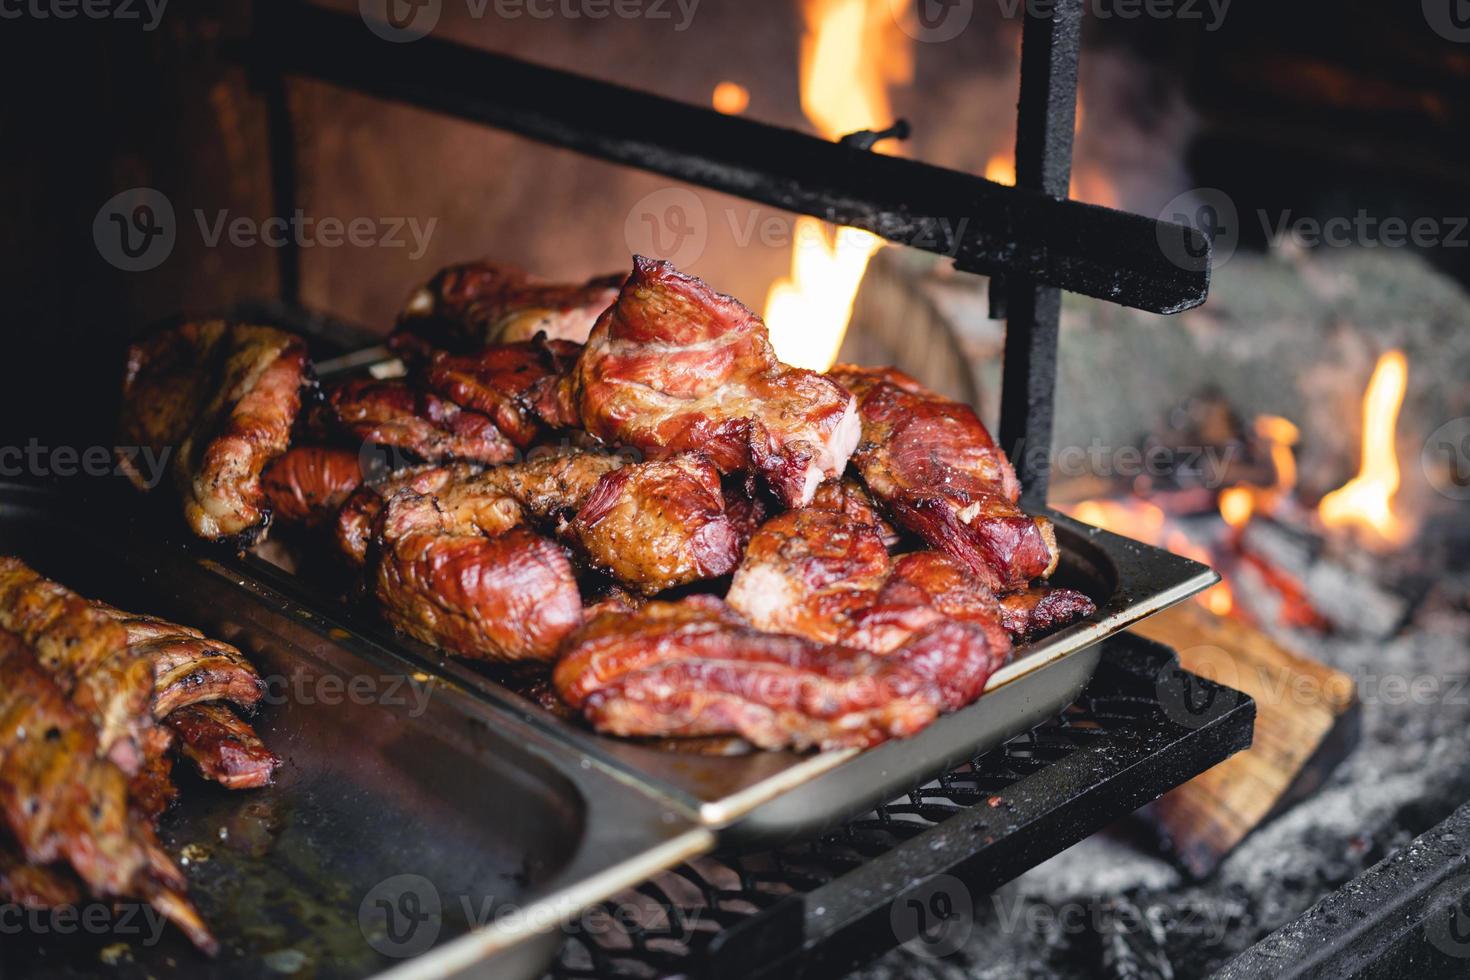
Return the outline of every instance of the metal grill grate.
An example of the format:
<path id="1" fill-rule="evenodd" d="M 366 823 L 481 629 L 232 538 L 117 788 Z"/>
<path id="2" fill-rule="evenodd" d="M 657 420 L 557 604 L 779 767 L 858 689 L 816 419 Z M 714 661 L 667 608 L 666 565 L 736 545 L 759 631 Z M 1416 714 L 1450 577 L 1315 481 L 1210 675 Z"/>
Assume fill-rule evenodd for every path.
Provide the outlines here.
<path id="1" fill-rule="evenodd" d="M 1255 714 L 1249 699 L 1184 672 L 1169 649 L 1129 636 L 1110 641 L 1100 669 L 1082 699 L 1063 715 L 820 838 L 757 853 L 724 854 L 679 866 L 609 903 L 570 932 L 551 976 L 560 980 L 613 977 L 750 976 L 776 972 L 785 958 L 800 953 L 809 972 L 839 972 L 899 944 L 888 917 L 892 904 L 941 874 L 955 875 L 976 891 L 990 890 L 1248 745 Z"/>

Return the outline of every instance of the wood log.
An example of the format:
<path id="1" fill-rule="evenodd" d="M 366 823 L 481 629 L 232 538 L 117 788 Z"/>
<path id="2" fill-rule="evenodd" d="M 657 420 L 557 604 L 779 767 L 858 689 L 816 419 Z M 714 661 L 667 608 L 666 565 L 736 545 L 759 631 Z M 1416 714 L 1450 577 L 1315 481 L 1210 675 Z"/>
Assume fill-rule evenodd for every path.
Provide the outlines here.
<path id="1" fill-rule="evenodd" d="M 1186 603 L 1143 622 L 1135 632 L 1176 648 L 1184 668 L 1250 695 L 1258 704 L 1253 746 L 1153 803 L 1140 814 L 1186 871 L 1197 878 L 1210 874 L 1224 858 L 1253 829 L 1316 788 L 1356 742 L 1359 716 L 1355 682 L 1350 676 L 1285 649 L 1265 634 L 1236 620 L 1216 616 L 1195 603 Z"/>

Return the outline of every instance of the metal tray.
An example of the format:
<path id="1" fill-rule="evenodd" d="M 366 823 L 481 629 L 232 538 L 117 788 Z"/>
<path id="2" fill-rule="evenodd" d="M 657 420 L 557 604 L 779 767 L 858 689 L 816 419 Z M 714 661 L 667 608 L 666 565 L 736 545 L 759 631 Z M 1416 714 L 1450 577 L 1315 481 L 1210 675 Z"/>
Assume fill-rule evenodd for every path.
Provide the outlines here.
<path id="1" fill-rule="evenodd" d="M 395 652 L 331 626 L 288 600 L 159 538 L 149 523 L 106 512 L 107 528 L 77 520 L 78 502 L 33 488 L 0 484 L 0 552 L 15 554 L 82 594 L 195 625 L 246 650 L 271 685 L 255 727 L 285 762 L 273 787 L 231 794 L 176 767 L 182 799 L 165 817 L 160 831 L 171 853 L 185 853 L 193 898 L 222 942 L 220 958 L 208 961 L 171 928 L 156 934 L 136 917 L 82 931 L 43 919 L 41 928 L 5 928 L 0 943 L 0 976 L 251 977 L 281 973 L 322 977 L 476 975 L 539 976 L 580 911 L 712 847 L 713 834 L 660 800 L 592 765 L 575 752 L 448 678 L 420 675 Z"/>
<path id="2" fill-rule="evenodd" d="M 256 556 L 220 558 L 223 565 L 237 570 L 242 583 L 255 583 L 295 597 L 314 613 L 417 659 L 422 664 L 559 738 L 621 778 L 630 778 L 693 813 L 702 824 L 720 830 L 723 845 L 765 842 L 823 830 L 858 812 L 899 795 L 955 764 L 1030 728 L 1069 705 L 1087 685 L 1098 660 L 1097 642 L 1216 583 L 1219 577 L 1207 566 L 1077 522 L 1051 510 L 1063 554 L 1054 583 L 1083 591 L 1099 605 L 1094 616 L 1016 650 L 1012 662 L 990 679 L 985 696 L 969 707 L 945 717 L 915 737 L 863 751 L 846 750 L 822 753 L 758 752 L 732 757 L 695 754 L 599 735 L 585 727 L 566 722 L 500 685 L 471 662 L 451 659 L 386 627 L 367 604 L 350 604 L 303 577 L 292 575 Z"/>

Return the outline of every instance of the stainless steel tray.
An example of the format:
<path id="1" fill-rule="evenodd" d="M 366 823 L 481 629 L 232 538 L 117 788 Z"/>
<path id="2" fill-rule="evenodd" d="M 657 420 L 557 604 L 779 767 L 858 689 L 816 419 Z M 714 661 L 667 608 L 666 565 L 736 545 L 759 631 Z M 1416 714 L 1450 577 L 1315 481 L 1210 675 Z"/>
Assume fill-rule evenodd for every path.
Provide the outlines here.
<path id="1" fill-rule="evenodd" d="M 386 627 L 367 604 L 352 605 L 255 556 L 221 559 L 225 566 L 237 570 L 243 585 L 257 584 L 293 596 L 314 613 L 417 659 L 424 668 L 449 678 L 570 745 L 618 777 L 634 780 L 695 815 L 704 825 L 720 830 L 723 844 L 763 842 L 818 831 L 879 802 L 896 797 L 942 771 L 1037 724 L 1073 702 L 1090 679 L 1099 655 L 1098 641 L 1214 584 L 1219 577 L 1204 565 L 1080 523 L 1058 512 L 1047 513 L 1056 523 L 1063 556 L 1054 582 L 1086 592 L 1099 605 L 1096 615 L 1036 642 L 1018 647 L 1011 663 L 991 678 L 985 696 L 970 707 L 946 717 L 917 736 L 864 751 L 848 750 L 822 753 L 758 752 L 732 757 L 693 754 L 600 735 L 560 719 L 495 682 L 472 663 L 449 658 Z"/>
<path id="2" fill-rule="evenodd" d="M 271 686 L 255 727 L 285 762 L 275 785 L 259 791 L 229 793 L 176 767 L 182 800 L 164 819 L 160 833 L 175 856 L 187 847 L 191 895 L 222 942 L 222 956 L 208 961 L 171 928 L 152 940 L 150 930 L 7 929 L 0 941 L 0 976 L 251 977 L 281 973 L 326 977 L 455 975 L 539 976 L 559 946 L 559 927 L 584 909 L 712 847 L 714 836 L 677 809 L 594 766 L 567 745 L 448 677 L 421 675 L 397 653 L 330 624 L 216 562 L 158 538 L 149 521 L 119 520 L 115 509 L 95 528 L 76 519 L 84 504 L 26 487 L 0 485 L 0 553 L 12 553 L 85 595 L 196 625 L 247 650 Z"/>

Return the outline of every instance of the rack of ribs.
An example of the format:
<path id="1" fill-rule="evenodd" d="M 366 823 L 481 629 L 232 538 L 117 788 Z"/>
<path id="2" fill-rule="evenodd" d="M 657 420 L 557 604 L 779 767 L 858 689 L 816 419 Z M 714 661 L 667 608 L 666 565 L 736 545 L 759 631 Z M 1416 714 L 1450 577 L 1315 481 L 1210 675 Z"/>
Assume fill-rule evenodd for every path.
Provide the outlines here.
<path id="1" fill-rule="evenodd" d="M 117 441 L 122 466 L 139 489 L 152 489 L 131 455 L 140 448 L 165 457 L 174 483 L 183 498 L 185 518 L 195 534 L 210 540 L 234 540 L 246 547 L 265 534 L 271 516 L 260 475 L 269 461 L 285 452 L 301 402 L 301 387 L 309 380 L 306 345 L 299 336 L 268 327 L 210 321 L 191 322 L 152 334 L 129 349 Z"/>
<path id="2" fill-rule="evenodd" d="M 822 479 L 840 476 L 859 438 L 855 399 L 833 379 L 782 364 L 773 352 L 764 322 L 744 305 L 664 263 L 639 256 L 614 305 L 600 317 L 570 380 L 571 397 L 588 432 L 610 444 L 631 446 L 654 460 L 693 449 L 705 452 L 722 474 L 757 472 L 787 506 L 808 504 Z"/>
<path id="3" fill-rule="evenodd" d="M 96 895 L 118 898 L 136 896 L 147 901 L 178 925 L 200 949 L 213 954 L 218 945 L 192 905 L 182 896 L 186 881 L 159 845 L 150 827 L 129 805 L 127 776 L 111 762 L 101 758 L 93 724 L 64 694 L 27 645 L 13 633 L 0 630 L 0 809 L 24 861 L 37 866 L 63 860 Z"/>
<path id="4" fill-rule="evenodd" d="M 868 488 L 898 524 L 957 561 L 994 592 L 1015 591 L 1051 574 L 1060 556 L 1051 521 L 1026 515 L 1017 505 L 1020 489 L 1013 468 L 970 407 L 937 395 L 895 369 L 866 369 L 843 365 L 829 373 L 857 396 L 863 436 L 852 460 Z"/>

